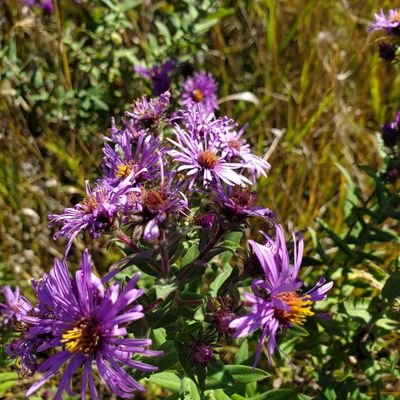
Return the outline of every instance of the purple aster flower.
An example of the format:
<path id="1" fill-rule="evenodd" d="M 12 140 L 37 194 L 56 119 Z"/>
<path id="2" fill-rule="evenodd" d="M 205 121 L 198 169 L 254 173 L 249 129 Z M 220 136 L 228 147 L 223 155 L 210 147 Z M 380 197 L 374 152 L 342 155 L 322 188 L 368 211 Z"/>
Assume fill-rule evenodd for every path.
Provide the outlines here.
<path id="1" fill-rule="evenodd" d="M 21 361 L 21 369 L 23 375 L 31 376 L 37 371 L 38 361 L 40 350 L 46 347 L 51 337 L 51 329 L 45 329 L 38 333 L 30 330 L 32 326 L 26 322 L 26 318 L 52 318 L 52 313 L 47 306 L 42 302 L 51 300 L 48 295 L 43 289 L 43 281 L 33 281 L 33 286 L 36 297 L 40 303 L 36 308 L 24 296 L 20 295 L 18 301 L 15 305 L 15 317 L 17 321 L 15 325 L 19 332 L 23 335 L 22 339 L 14 340 L 10 345 L 6 346 L 6 350 L 9 356 L 14 359 L 19 358 Z"/>
<path id="2" fill-rule="evenodd" d="M 151 98 L 149 101 L 145 96 L 139 99 L 134 102 L 132 112 L 126 112 L 127 116 L 131 117 L 140 128 L 145 129 L 150 128 L 158 124 L 161 120 L 170 103 L 170 92 L 166 91 L 157 98 Z"/>
<path id="3" fill-rule="evenodd" d="M 183 89 L 182 98 L 184 106 L 190 107 L 195 104 L 201 104 L 207 112 L 211 113 L 218 109 L 217 98 L 216 93 L 218 88 L 217 84 L 210 73 L 203 72 L 197 72 L 185 80 L 183 84 Z"/>
<path id="4" fill-rule="evenodd" d="M 131 142 L 129 132 L 123 131 L 119 146 L 118 144 L 114 150 L 107 142 L 104 146 L 103 169 L 106 175 L 108 183 L 113 186 L 119 185 L 121 180 L 126 179 L 129 175 L 131 183 L 145 180 L 150 178 L 155 179 L 159 174 L 160 164 L 163 153 L 164 155 L 166 149 L 160 148 L 160 140 L 150 135 L 146 132 L 142 131 L 136 143 Z"/>
<path id="5" fill-rule="evenodd" d="M 181 164 L 177 169 L 177 171 L 187 170 L 187 175 L 190 179 L 189 184 L 190 189 L 194 184 L 197 179 L 202 180 L 205 187 L 208 187 L 211 183 L 220 185 L 222 181 L 229 185 L 244 185 L 252 183 L 246 177 L 236 172 L 235 169 L 241 168 L 243 164 L 227 162 L 225 157 L 221 153 L 217 135 L 212 131 L 205 131 L 200 139 L 195 131 L 189 133 L 177 125 L 174 130 L 178 141 L 168 140 L 175 145 L 178 150 L 170 150 L 168 154 Z"/>
<path id="6" fill-rule="evenodd" d="M 248 187 L 236 186 L 219 187 L 215 199 L 217 204 L 221 207 L 225 215 L 229 217 L 243 218 L 252 217 L 259 217 L 273 219 L 275 214 L 270 209 L 258 206 L 254 206 L 255 200 L 255 193 L 251 191 Z"/>
<path id="7" fill-rule="evenodd" d="M 169 90 L 171 82 L 169 75 L 174 66 L 174 62 L 172 60 L 168 60 L 161 65 L 155 65 L 151 68 L 147 68 L 140 66 L 135 66 L 135 72 L 144 78 L 152 81 L 152 90 L 155 95 L 160 95 L 168 90 Z"/>
<path id="8" fill-rule="evenodd" d="M 250 146 L 242 136 L 246 127 L 244 127 L 237 132 L 234 128 L 236 124 L 231 120 L 225 117 L 224 122 L 224 129 L 220 129 L 219 137 L 223 151 L 226 156 L 228 161 L 241 160 L 243 167 L 249 169 L 254 181 L 262 175 L 266 176 L 271 166 L 268 162 L 252 153 L 250 147 Z"/>
<path id="9" fill-rule="evenodd" d="M 123 128 L 120 128 L 116 125 L 114 117 L 111 120 L 111 126 L 109 130 L 110 137 L 104 137 L 104 139 L 115 143 L 120 145 L 126 141 L 126 137 L 128 137 L 131 143 L 136 143 L 143 132 L 137 125 L 137 124 L 132 118 L 126 119 L 122 118 L 121 121 L 123 125 Z"/>
<path id="10" fill-rule="evenodd" d="M 48 300 L 47 307 L 52 313 L 52 318 L 45 318 L 41 316 L 24 316 L 23 321 L 30 326 L 26 334 L 33 338 L 51 332 L 52 338 L 38 347 L 37 351 L 45 351 L 52 350 L 51 355 L 37 369 L 44 375 L 33 384 L 27 392 L 27 396 L 31 395 L 50 379 L 58 373 L 62 366 L 66 365 L 54 399 L 61 400 L 64 389 L 70 395 L 75 396 L 70 386 L 74 375 L 78 369 L 82 369 L 80 398 L 86 399 L 87 388 L 91 399 L 98 399 L 93 373 L 93 364 L 96 364 L 98 372 L 113 392 L 119 397 L 131 398 L 135 390 L 142 391 L 146 390 L 121 367 L 126 366 L 144 372 L 154 372 L 157 368 L 144 362 L 133 360 L 132 355 L 137 354 L 148 356 L 158 356 L 160 352 L 148 350 L 151 339 L 129 338 L 126 326 L 144 316 L 142 305 L 132 304 L 143 294 L 143 290 L 134 288 L 140 276 L 136 274 L 122 289 L 119 283 L 115 283 L 106 288 L 101 280 L 92 273 L 93 265 L 86 249 L 82 258 L 81 268 L 76 272 L 74 279 L 70 277 L 66 262 L 57 260 L 49 275 L 43 278 Z"/>
<path id="11" fill-rule="evenodd" d="M 371 31 L 378 30 L 385 30 L 389 34 L 399 34 L 400 22 L 400 9 L 390 9 L 387 17 L 381 8 L 380 13 L 375 14 L 375 22 L 369 25 L 368 29 Z"/>
<path id="12" fill-rule="evenodd" d="M 2 287 L 1 291 L 6 299 L 4 304 L 0 303 L 0 316 L 2 316 L 5 325 L 11 325 L 14 321 L 18 321 L 20 320 L 18 304 L 19 304 L 21 299 L 20 290 L 18 286 L 16 288 L 14 293 L 9 285 Z"/>
<path id="13" fill-rule="evenodd" d="M 68 254 L 71 245 L 74 238 L 81 232 L 89 228 L 92 238 L 98 238 L 101 232 L 112 224 L 119 210 L 123 208 L 127 198 L 128 193 L 133 189 L 130 181 L 131 177 L 129 174 L 126 179 L 122 181 L 115 187 L 111 187 L 105 184 L 96 186 L 93 191 L 90 187 L 88 181 L 86 181 L 86 197 L 79 203 L 73 207 L 67 208 L 60 214 L 55 214 L 49 215 L 49 224 L 61 225 L 61 229 L 53 235 L 55 240 L 61 236 L 68 239 L 65 254 Z"/>
<path id="14" fill-rule="evenodd" d="M 171 123 L 180 124 L 185 127 L 185 130 L 191 133 L 189 134 L 197 139 L 202 139 L 206 136 L 214 137 L 216 141 L 220 132 L 224 127 L 224 120 L 221 118 L 216 118 L 215 114 L 207 112 L 205 110 L 201 105 L 195 105 L 180 111 L 171 121 Z"/>
<path id="15" fill-rule="evenodd" d="M 267 242 L 263 245 L 250 240 L 249 243 L 257 257 L 265 274 L 265 279 L 257 279 L 252 282 L 252 290 L 254 294 L 245 292 L 245 298 L 252 306 L 251 312 L 232 321 L 229 326 L 235 330 L 234 337 L 243 337 L 261 328 L 262 332 L 257 350 L 254 366 L 258 363 L 265 340 L 267 340 L 267 351 L 270 364 L 271 358 L 277 346 L 276 336 L 280 330 L 290 328 L 295 325 L 301 325 L 307 317 L 313 315 L 312 304 L 326 298 L 326 293 L 333 287 L 333 282 L 326 283 L 325 278 L 321 277 L 318 283 L 310 290 L 303 294 L 301 293 L 302 281 L 298 278 L 298 274 L 302 259 L 303 249 L 302 237 L 296 244 L 296 236 L 293 232 L 294 244 L 294 264 L 290 265 L 283 229 L 280 225 L 276 225 L 276 237 L 275 241 L 267 237 Z"/>

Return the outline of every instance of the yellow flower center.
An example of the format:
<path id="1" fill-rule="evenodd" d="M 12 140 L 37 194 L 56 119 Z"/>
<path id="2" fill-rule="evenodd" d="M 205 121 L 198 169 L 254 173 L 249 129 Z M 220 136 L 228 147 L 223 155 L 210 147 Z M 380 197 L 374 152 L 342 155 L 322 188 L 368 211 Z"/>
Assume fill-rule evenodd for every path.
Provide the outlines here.
<path id="1" fill-rule="evenodd" d="M 124 179 L 129 176 L 130 172 L 131 173 L 134 166 L 135 165 L 131 162 L 131 163 L 118 164 L 116 171 L 116 178 L 120 179 Z"/>
<path id="2" fill-rule="evenodd" d="M 287 304 L 290 308 L 290 310 L 275 309 L 275 315 L 281 322 L 285 323 L 289 323 L 293 325 L 302 325 L 307 317 L 314 315 L 314 313 L 311 309 L 313 302 L 308 295 L 304 296 L 300 296 L 295 292 L 282 292 L 275 296 L 278 299 Z"/>
<path id="3" fill-rule="evenodd" d="M 85 319 L 81 319 L 76 323 L 72 329 L 65 331 L 62 335 L 61 343 L 65 343 L 65 349 L 72 353 L 75 352 L 80 352 L 86 354 L 93 352 L 98 346 L 101 338 L 101 334 L 98 325 L 94 321 Z"/>

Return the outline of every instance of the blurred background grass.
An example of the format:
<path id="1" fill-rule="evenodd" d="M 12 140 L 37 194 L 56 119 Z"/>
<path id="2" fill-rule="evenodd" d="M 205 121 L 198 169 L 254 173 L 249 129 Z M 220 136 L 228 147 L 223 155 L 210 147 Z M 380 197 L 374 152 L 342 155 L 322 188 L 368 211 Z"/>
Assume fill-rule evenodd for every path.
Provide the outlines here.
<path id="1" fill-rule="evenodd" d="M 209 70 L 220 84 L 220 98 L 243 92 L 252 92 L 260 102 L 228 101 L 221 103 L 220 112 L 236 119 L 241 124 L 248 123 L 247 136 L 259 154 L 266 154 L 272 166 L 270 177 L 259 184 L 258 203 L 274 210 L 283 225 L 305 231 L 309 227 L 318 230 L 317 218 L 322 218 L 338 233 L 343 229 L 347 182 L 337 165 L 343 166 L 366 195 L 371 191 L 371 183 L 357 165 L 368 164 L 379 170 L 380 163 L 375 134 L 386 119 L 393 119 L 398 109 L 399 81 L 394 67 L 379 60 L 376 46 L 380 34 L 368 34 L 367 27 L 377 9 L 400 6 L 396 2 L 365 0 L 344 0 L 176 1 L 98 1 L 76 4 L 71 1 L 60 1 L 55 15 L 43 15 L 41 11 L 23 8 L 17 0 L 3 0 L 0 12 L 0 281 L 28 287 L 32 275 L 36 277 L 51 267 L 54 256 L 63 256 L 64 242 L 54 242 L 47 224 L 47 216 L 73 204 L 84 194 L 84 180 L 99 177 L 103 133 L 107 131 L 112 116 L 120 116 L 133 100 L 149 90 L 132 69 L 136 64 L 150 65 L 172 55 L 191 62 L 197 67 Z M 86 238 L 85 244 L 90 247 L 95 259 L 112 261 L 117 255 L 106 250 L 106 239 L 91 241 Z M 393 259 L 394 250 L 386 245 L 378 251 Z M 307 253 L 313 248 L 310 237 L 306 235 Z M 71 257 L 80 258 L 77 250 Z"/>

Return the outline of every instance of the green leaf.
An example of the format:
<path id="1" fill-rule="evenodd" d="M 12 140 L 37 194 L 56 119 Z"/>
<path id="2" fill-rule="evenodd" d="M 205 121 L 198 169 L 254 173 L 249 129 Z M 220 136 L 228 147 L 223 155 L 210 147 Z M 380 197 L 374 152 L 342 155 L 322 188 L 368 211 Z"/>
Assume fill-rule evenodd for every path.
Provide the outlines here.
<path id="1" fill-rule="evenodd" d="M 195 382 L 191 379 L 186 377 L 184 377 L 181 382 L 180 392 L 181 398 L 183 400 L 201 400 L 200 395 L 200 393 Z"/>
<path id="2" fill-rule="evenodd" d="M 198 257 L 199 253 L 198 243 L 196 243 L 192 245 L 185 254 L 181 261 L 181 268 L 184 267 L 192 262 Z"/>
<path id="3" fill-rule="evenodd" d="M 208 397 L 209 400 L 231 400 L 231 397 L 224 393 L 225 392 L 221 389 L 217 389 L 217 390 L 208 391 L 207 393 Z"/>
<path id="4" fill-rule="evenodd" d="M 259 395 L 248 398 L 245 399 L 247 400 L 297 400 L 298 398 L 296 393 L 291 389 L 273 389 Z M 232 395 L 232 400 L 236 400 L 234 399 L 240 400 L 241 398 L 236 395 Z"/>
<path id="5" fill-rule="evenodd" d="M 400 297 L 400 271 L 396 271 L 391 274 L 391 275 L 387 280 L 382 290 L 382 297 L 387 300 L 391 301 L 397 297 Z"/>
<path id="6" fill-rule="evenodd" d="M 210 285 L 210 295 L 214 297 L 218 296 L 218 291 L 222 285 L 229 277 L 231 275 L 232 269 L 233 268 L 228 265 L 226 265 L 225 270 L 224 272 L 218 274 L 215 279 Z"/>
<path id="7" fill-rule="evenodd" d="M 393 331 L 398 331 L 400 327 L 400 325 L 399 321 L 387 318 L 381 318 L 376 322 L 376 326 L 377 326 L 386 330 Z"/>
<path id="8" fill-rule="evenodd" d="M 163 281 L 164 280 L 160 280 L 160 283 L 154 286 L 157 298 L 158 299 L 166 299 L 171 293 L 176 291 L 177 287 L 176 282 L 172 282 L 168 283 Z"/>
<path id="9" fill-rule="evenodd" d="M 231 386 L 242 384 L 247 384 L 253 382 L 262 380 L 270 376 L 270 374 L 263 370 L 254 368 L 249 366 L 235 365 L 225 365 L 222 369 L 218 371 L 214 374 L 210 378 L 206 383 L 206 389 L 210 389 L 225 388 Z"/>
<path id="10" fill-rule="evenodd" d="M 166 372 L 157 373 L 150 376 L 147 380 L 152 383 L 159 386 L 169 390 L 173 392 L 177 392 L 180 390 L 181 384 L 181 380 L 175 373 L 168 371 L 164 371 Z"/>
<path id="11" fill-rule="evenodd" d="M 160 357 L 158 359 L 157 365 L 158 367 L 160 372 L 164 371 L 171 368 L 176 364 L 178 363 L 178 359 L 176 351 L 175 346 L 172 340 L 167 340 L 169 341 L 164 342 L 162 346 L 156 348 L 159 350 L 163 351 L 165 353 Z"/>
<path id="12" fill-rule="evenodd" d="M 371 300 L 371 298 L 359 298 L 355 299 L 351 299 L 344 302 L 344 307 L 347 315 L 356 319 L 360 319 L 368 324 L 371 319 L 371 314 L 368 310 Z"/>
<path id="13" fill-rule="evenodd" d="M 0 395 L 4 394 L 17 382 L 18 378 L 18 374 L 15 372 L 2 372 L 4 373 L 0 373 Z"/>
<path id="14" fill-rule="evenodd" d="M 249 358 L 249 352 L 248 341 L 246 340 L 244 340 L 241 345 L 235 356 L 235 364 L 241 364 L 246 360 Z"/>

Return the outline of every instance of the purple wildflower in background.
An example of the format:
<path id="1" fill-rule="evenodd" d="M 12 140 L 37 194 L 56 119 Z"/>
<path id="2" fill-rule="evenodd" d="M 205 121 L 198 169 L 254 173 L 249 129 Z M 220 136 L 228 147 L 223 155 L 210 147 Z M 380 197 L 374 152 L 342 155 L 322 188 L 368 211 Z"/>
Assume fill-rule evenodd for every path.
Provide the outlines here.
<path id="1" fill-rule="evenodd" d="M 15 321 L 20 321 L 19 310 L 18 304 L 19 305 L 21 299 L 20 290 L 18 286 L 16 288 L 14 293 L 11 288 L 9 285 L 2 287 L 1 291 L 5 298 L 5 304 L 0 303 L 0 315 L 3 319 L 4 325 L 11 325 Z"/>
<path id="2" fill-rule="evenodd" d="M 97 184 L 93 191 L 90 187 L 88 182 L 86 182 L 86 197 L 79 203 L 73 207 L 67 208 L 60 214 L 53 214 L 49 215 L 49 225 L 61 225 L 61 229 L 53 235 L 55 240 L 61 236 L 69 240 L 64 254 L 68 254 L 71 245 L 74 238 L 81 232 L 89 228 L 92 238 L 98 238 L 103 230 L 112 224 L 118 212 L 124 205 L 126 201 L 128 193 L 133 189 L 130 180 L 130 175 L 129 175 L 115 187 L 111 187 L 105 184 L 101 185 Z"/>
<path id="3" fill-rule="evenodd" d="M 195 104 L 201 104 L 207 112 L 211 113 L 218 109 L 217 99 L 217 95 L 216 95 L 218 87 L 217 84 L 210 73 L 203 72 L 196 72 L 191 76 L 187 78 L 183 84 L 183 88 L 182 99 L 185 106 L 189 107 Z"/>
<path id="4" fill-rule="evenodd" d="M 386 123 L 382 126 L 381 135 L 383 141 L 386 147 L 395 147 L 396 145 L 400 140 L 400 111 L 397 115 L 395 120 Z"/>
<path id="5" fill-rule="evenodd" d="M 214 213 L 210 212 L 210 213 L 203 214 L 198 216 L 195 221 L 196 224 L 205 229 L 211 229 L 217 220 L 218 216 Z"/>
<path id="6" fill-rule="evenodd" d="M 92 262 L 86 249 L 82 258 L 81 267 L 76 273 L 74 278 L 71 278 L 65 261 L 55 260 L 54 266 L 49 275 L 44 277 L 43 285 L 47 293 L 47 307 L 52 313 L 51 319 L 33 315 L 21 317 L 30 327 L 27 333 L 32 336 L 51 333 L 52 339 L 37 349 L 42 351 L 51 349 L 58 350 L 38 366 L 38 371 L 43 373 L 42 377 L 32 385 L 26 395 L 31 395 L 56 374 L 66 364 L 54 400 L 61 400 L 64 389 L 71 396 L 75 395 L 70 387 L 75 372 L 82 367 L 80 398 L 85 399 L 87 388 L 92 400 L 99 399 L 94 381 L 93 366 L 94 362 L 100 375 L 115 394 L 120 397 L 131 398 L 134 391 L 145 391 L 144 387 L 131 377 L 121 366 L 127 366 L 143 372 L 154 372 L 157 367 L 132 359 L 132 355 L 156 356 L 161 353 L 146 349 L 151 343 L 150 339 L 129 338 L 126 326 L 144 316 L 142 305 L 132 305 L 144 292 L 135 288 L 140 274 L 135 275 L 122 290 L 117 282 L 106 288 L 100 279 L 92 273 Z"/>
<path id="7" fill-rule="evenodd" d="M 169 75 L 174 66 L 174 62 L 172 60 L 168 60 L 161 65 L 155 65 L 151 68 L 147 68 L 140 66 L 135 66 L 135 72 L 145 79 L 151 80 L 153 93 L 156 95 L 160 95 L 168 90 L 169 90 L 171 82 Z"/>
<path id="8" fill-rule="evenodd" d="M 120 184 L 120 181 L 129 177 L 131 182 L 136 182 L 148 179 L 155 179 L 159 174 L 159 165 L 160 159 L 165 152 L 164 148 L 160 148 L 160 140 L 142 131 L 135 144 L 134 149 L 132 149 L 132 143 L 128 132 L 123 132 L 120 144 L 114 149 L 106 142 L 103 150 L 104 154 L 102 167 L 105 173 L 108 183 L 113 186 Z"/>
<path id="9" fill-rule="evenodd" d="M 257 350 L 254 365 L 258 363 L 265 340 L 267 340 L 267 352 L 269 361 L 271 364 L 272 356 L 277 346 L 276 336 L 280 331 L 303 323 L 307 317 L 313 315 L 312 304 L 326 298 L 326 293 L 333 287 L 333 282 L 328 282 L 322 277 L 312 289 L 303 294 L 301 293 L 302 281 L 298 278 L 298 274 L 302 259 L 303 249 L 302 237 L 296 244 L 296 236 L 293 232 L 294 244 L 294 264 L 290 265 L 283 229 L 280 225 L 276 225 L 276 240 L 269 239 L 262 245 L 251 240 L 249 242 L 260 263 L 265 275 L 265 279 L 257 279 L 252 282 L 252 290 L 254 294 L 245 292 L 244 297 L 252 306 L 251 312 L 232 321 L 229 326 L 235 330 L 234 337 L 243 337 L 261 328 L 261 336 Z"/>
<path id="10" fill-rule="evenodd" d="M 385 30 L 389 34 L 400 34 L 400 9 L 390 9 L 387 17 L 381 8 L 380 13 L 375 14 L 375 22 L 369 25 L 368 29 L 371 31 L 378 30 Z"/>
<path id="11" fill-rule="evenodd" d="M 53 0 L 24 0 L 24 4 L 30 7 L 32 7 L 36 6 L 42 8 L 43 11 L 50 14 L 51 13 L 53 13 L 54 9 Z"/>
<path id="12" fill-rule="evenodd" d="M 379 54 L 381 58 L 387 61 L 393 61 L 396 57 L 397 50 L 397 46 L 394 44 L 382 42 L 378 44 L 379 48 Z"/>

